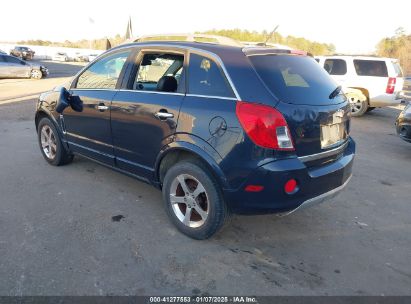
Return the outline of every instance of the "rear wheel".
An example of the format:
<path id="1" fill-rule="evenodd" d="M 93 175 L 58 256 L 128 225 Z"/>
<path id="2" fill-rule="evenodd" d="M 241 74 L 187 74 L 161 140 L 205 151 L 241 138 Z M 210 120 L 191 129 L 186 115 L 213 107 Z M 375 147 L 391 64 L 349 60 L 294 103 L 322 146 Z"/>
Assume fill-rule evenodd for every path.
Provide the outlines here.
<path id="1" fill-rule="evenodd" d="M 40 147 L 42 154 L 46 161 L 52 165 L 57 166 L 63 165 L 68 163 L 73 160 L 73 155 L 67 152 L 64 147 L 62 143 L 58 132 L 54 125 L 49 118 L 45 117 L 40 120 L 37 128 L 38 134 L 38 139 Z"/>
<path id="2" fill-rule="evenodd" d="M 350 104 L 351 108 L 351 115 L 355 117 L 361 116 L 366 113 L 366 112 L 368 108 L 368 101 L 366 96 L 362 94 L 358 93 L 347 93 L 346 95 Z"/>
<path id="3" fill-rule="evenodd" d="M 213 176 L 210 173 L 202 164 L 194 162 L 185 161 L 176 164 L 168 170 L 164 178 L 163 189 L 163 197 L 168 215 L 174 224 L 181 232 L 190 237 L 196 239 L 207 239 L 216 233 L 223 225 L 228 215 L 228 210 L 224 201 L 219 187 Z"/>

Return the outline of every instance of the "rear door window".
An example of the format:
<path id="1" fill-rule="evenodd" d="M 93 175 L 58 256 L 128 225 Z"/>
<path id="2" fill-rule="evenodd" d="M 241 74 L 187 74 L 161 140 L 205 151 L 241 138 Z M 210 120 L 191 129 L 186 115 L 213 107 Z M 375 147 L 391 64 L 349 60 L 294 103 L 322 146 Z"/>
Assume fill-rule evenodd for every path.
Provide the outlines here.
<path id="1" fill-rule="evenodd" d="M 209 96 L 222 97 L 234 97 L 234 94 L 229 84 L 220 67 L 210 58 L 195 54 L 190 54 L 189 73 L 189 86 L 188 93 L 192 94 Z"/>
<path id="2" fill-rule="evenodd" d="M 347 72 L 347 65 L 345 60 L 341 59 L 326 59 L 324 65 L 324 69 L 331 75 L 345 75 Z"/>
<path id="3" fill-rule="evenodd" d="M 339 95 L 332 99 L 329 98 L 330 94 L 336 89 L 337 85 L 328 74 L 313 58 L 306 56 L 284 55 L 265 55 L 263 56 L 250 56 L 249 58 L 255 69 L 265 84 L 276 97 L 285 102 L 294 104 L 317 105 L 325 105 L 341 103 L 345 100 L 343 96 Z"/>
<path id="4" fill-rule="evenodd" d="M 355 59 L 354 61 L 354 65 L 357 75 L 362 76 L 367 76 L 384 77 L 388 77 L 388 73 L 385 61 L 377 60 L 371 60 Z"/>

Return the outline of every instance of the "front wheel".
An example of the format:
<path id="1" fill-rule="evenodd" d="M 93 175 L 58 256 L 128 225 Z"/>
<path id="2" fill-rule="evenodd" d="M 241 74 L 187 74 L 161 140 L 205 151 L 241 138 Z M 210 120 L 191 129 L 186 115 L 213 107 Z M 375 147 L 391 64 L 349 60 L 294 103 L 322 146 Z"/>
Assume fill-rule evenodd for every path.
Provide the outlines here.
<path id="1" fill-rule="evenodd" d="M 31 72 L 30 76 L 32 77 L 30 78 L 37 79 L 41 79 L 43 76 L 41 71 L 37 69 L 33 69 Z"/>
<path id="2" fill-rule="evenodd" d="M 68 163 L 73 160 L 73 155 L 67 152 L 64 147 L 62 143 L 58 132 L 52 121 L 46 117 L 41 119 L 39 123 L 37 128 L 38 134 L 38 140 L 42 154 L 46 161 L 52 165 L 57 166 L 63 165 Z"/>
<path id="3" fill-rule="evenodd" d="M 176 164 L 168 170 L 164 178 L 163 189 L 163 199 L 166 205 L 166 210 L 171 220 L 180 231 L 191 238 L 200 240 L 209 238 L 217 232 L 223 225 L 228 215 L 228 210 L 222 196 L 220 188 L 213 176 L 210 173 L 201 163 L 185 161 Z"/>

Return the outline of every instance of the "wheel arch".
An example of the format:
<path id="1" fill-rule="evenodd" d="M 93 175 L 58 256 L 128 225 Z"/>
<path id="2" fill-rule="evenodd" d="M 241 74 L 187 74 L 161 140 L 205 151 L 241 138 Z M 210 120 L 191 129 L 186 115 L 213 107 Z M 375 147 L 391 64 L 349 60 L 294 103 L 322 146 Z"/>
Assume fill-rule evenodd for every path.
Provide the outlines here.
<path id="1" fill-rule="evenodd" d="M 360 87 L 349 87 L 349 89 L 356 90 L 360 91 L 367 99 L 368 104 L 370 104 L 370 98 L 369 91 L 367 89 Z"/>
<path id="2" fill-rule="evenodd" d="M 229 186 L 225 175 L 217 162 L 222 159 L 219 157 L 213 157 L 203 149 L 192 143 L 181 141 L 176 141 L 164 147 L 157 158 L 155 168 L 155 181 L 161 189 L 163 179 L 167 171 L 173 164 L 186 159 L 193 159 L 202 163 L 210 172 L 217 181 L 221 184 L 222 188 L 229 188 Z"/>
<path id="3" fill-rule="evenodd" d="M 40 108 L 40 109 L 36 111 L 35 118 L 35 127 L 37 132 L 38 130 L 38 125 L 42 118 L 49 118 L 52 122 L 56 128 L 59 133 L 59 135 L 61 139 L 63 145 L 66 150 L 69 150 L 69 148 L 65 140 L 64 139 L 64 135 L 61 129 L 60 125 L 56 119 L 50 112 L 45 110 L 44 108 Z"/>

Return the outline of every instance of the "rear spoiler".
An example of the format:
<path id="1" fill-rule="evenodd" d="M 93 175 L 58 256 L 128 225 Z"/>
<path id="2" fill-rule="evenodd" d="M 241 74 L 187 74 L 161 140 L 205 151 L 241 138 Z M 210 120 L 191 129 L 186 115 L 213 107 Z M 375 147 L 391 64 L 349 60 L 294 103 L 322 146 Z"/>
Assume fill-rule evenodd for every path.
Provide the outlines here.
<path id="1" fill-rule="evenodd" d="M 273 48 L 253 47 L 242 48 L 243 53 L 247 56 L 255 56 L 268 55 L 285 54 L 307 56 L 313 57 L 314 56 L 310 53 L 305 51 L 299 50 L 278 49 Z"/>

